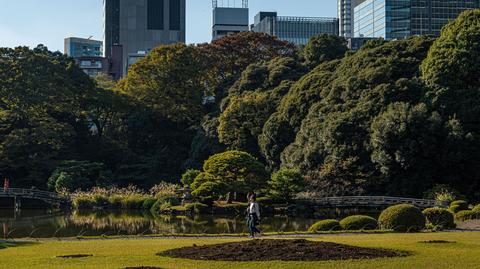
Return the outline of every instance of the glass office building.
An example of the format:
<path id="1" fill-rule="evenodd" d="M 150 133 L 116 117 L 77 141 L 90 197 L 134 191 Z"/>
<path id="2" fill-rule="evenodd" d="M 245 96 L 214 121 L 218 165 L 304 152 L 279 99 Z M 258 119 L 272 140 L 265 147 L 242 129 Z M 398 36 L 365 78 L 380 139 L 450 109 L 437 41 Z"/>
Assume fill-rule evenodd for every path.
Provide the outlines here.
<path id="1" fill-rule="evenodd" d="M 82 38 L 71 37 L 65 38 L 64 43 L 64 52 L 69 56 L 74 58 L 83 56 L 102 57 L 103 53 L 103 42 L 95 40 Z"/>
<path id="2" fill-rule="evenodd" d="M 383 38 L 388 40 L 395 39 L 402 39 L 414 35 L 440 35 L 441 28 L 455 18 L 463 11 L 480 7 L 479 0 L 367 0 L 355 7 L 354 22 L 354 37 L 366 37 Z"/>
<path id="3" fill-rule="evenodd" d="M 277 16 L 277 12 L 260 12 L 255 17 L 255 21 L 251 31 L 265 33 L 275 36 L 282 40 L 288 41 L 298 45 L 303 45 L 307 44 L 310 38 L 315 35 L 324 34 L 339 35 L 339 24 L 337 18 L 305 17 Z"/>

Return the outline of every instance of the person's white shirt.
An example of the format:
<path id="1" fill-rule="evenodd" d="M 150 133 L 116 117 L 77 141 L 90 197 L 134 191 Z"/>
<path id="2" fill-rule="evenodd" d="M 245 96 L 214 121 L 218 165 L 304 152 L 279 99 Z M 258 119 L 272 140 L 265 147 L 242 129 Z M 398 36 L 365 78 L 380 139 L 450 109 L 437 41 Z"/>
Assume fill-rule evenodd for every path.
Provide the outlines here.
<path id="1" fill-rule="evenodd" d="M 250 202 L 248 209 L 248 213 L 251 214 L 256 214 L 258 219 L 260 219 L 260 215 L 259 204 L 255 202 L 251 203 Z"/>

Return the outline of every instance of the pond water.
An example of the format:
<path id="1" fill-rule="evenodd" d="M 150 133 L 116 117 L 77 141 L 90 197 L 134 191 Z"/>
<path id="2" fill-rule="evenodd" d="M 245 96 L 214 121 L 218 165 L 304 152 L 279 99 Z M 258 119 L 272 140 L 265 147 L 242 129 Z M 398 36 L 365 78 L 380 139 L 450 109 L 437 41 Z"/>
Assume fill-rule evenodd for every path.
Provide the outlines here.
<path id="1" fill-rule="evenodd" d="M 0 236 L 6 236 L 14 238 L 23 238 L 27 237 L 38 238 L 69 237 L 83 236 L 122 235 L 174 234 L 223 234 L 246 233 L 248 229 L 243 216 L 229 216 L 207 215 L 187 217 L 183 216 L 153 216 L 149 211 L 107 211 L 65 212 L 53 212 L 46 210 L 22 210 L 19 214 L 15 214 L 13 210 L 0 210 Z M 316 220 L 311 218 L 299 217 L 273 216 L 269 217 L 264 216 L 260 228 L 263 232 L 281 232 L 306 231 Z"/>

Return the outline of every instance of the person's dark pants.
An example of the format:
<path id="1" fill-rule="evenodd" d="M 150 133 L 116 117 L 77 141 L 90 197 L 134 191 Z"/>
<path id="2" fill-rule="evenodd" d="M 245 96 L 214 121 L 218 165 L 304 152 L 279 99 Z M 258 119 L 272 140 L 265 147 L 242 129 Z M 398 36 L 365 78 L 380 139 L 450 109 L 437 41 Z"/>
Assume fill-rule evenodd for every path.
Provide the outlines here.
<path id="1" fill-rule="evenodd" d="M 256 214 L 249 214 L 247 222 L 248 228 L 249 228 L 250 236 L 254 237 L 255 235 L 255 233 L 260 233 L 260 230 L 255 226 L 257 226 L 259 222 L 258 218 Z"/>

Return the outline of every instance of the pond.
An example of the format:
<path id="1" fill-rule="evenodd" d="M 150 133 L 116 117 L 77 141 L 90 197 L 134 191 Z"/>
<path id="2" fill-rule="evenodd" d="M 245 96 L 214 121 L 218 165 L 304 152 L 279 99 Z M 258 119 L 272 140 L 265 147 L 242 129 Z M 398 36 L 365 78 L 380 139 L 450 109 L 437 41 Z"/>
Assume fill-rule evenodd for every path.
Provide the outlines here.
<path id="1" fill-rule="evenodd" d="M 207 215 L 187 217 L 183 216 L 154 216 L 148 211 L 97 211 L 53 212 L 46 210 L 22 210 L 19 214 L 15 214 L 13 210 L 0 210 L 0 237 L 6 235 L 13 238 L 23 238 L 27 237 L 38 238 L 49 238 L 60 237 L 130 235 L 167 234 L 227 234 L 246 233 L 248 229 L 243 216 L 229 216 Z M 267 216 L 262 219 L 260 229 L 264 232 L 283 232 L 306 231 L 317 220 L 303 217 Z"/>

